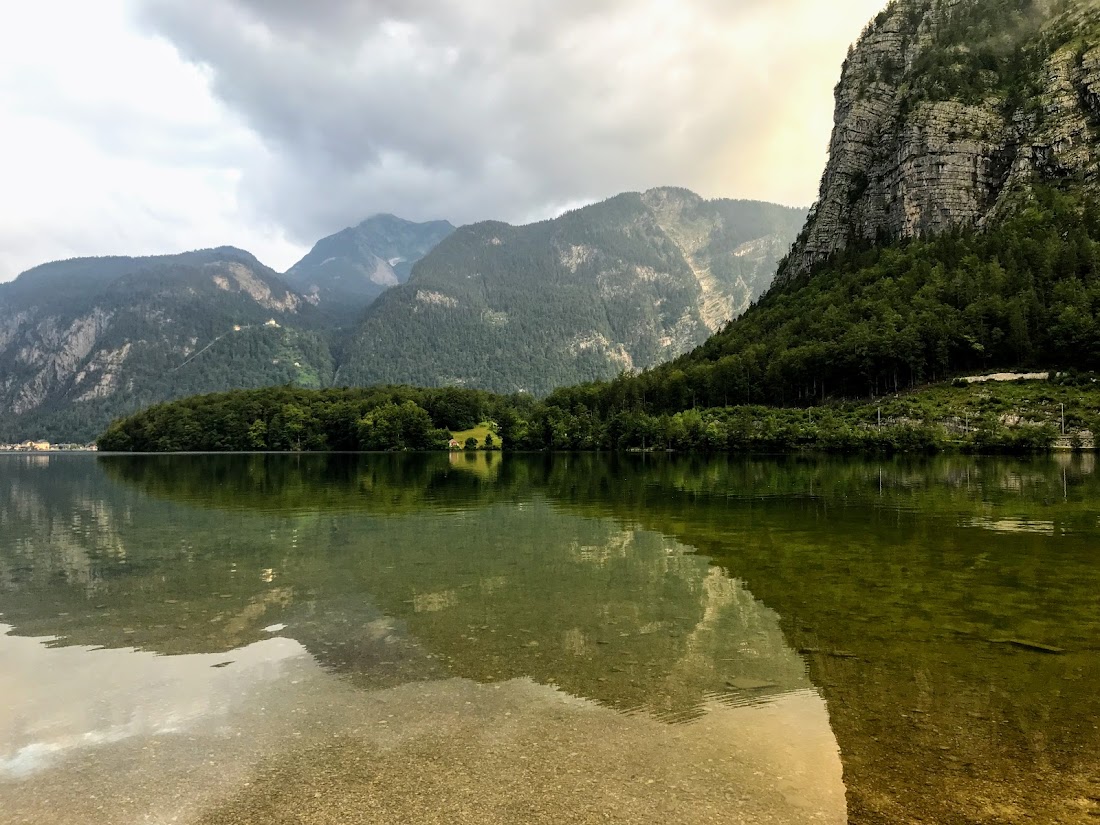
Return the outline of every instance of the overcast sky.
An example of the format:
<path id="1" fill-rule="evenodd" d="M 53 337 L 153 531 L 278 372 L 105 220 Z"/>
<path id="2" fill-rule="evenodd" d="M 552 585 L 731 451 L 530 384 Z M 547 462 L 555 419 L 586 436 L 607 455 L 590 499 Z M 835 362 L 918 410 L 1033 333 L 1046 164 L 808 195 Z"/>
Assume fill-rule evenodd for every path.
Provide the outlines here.
<path id="1" fill-rule="evenodd" d="M 379 211 L 419 220 L 446 218 L 458 224 L 489 218 L 520 222 L 551 216 L 570 206 L 656 185 L 684 185 L 710 197 L 742 197 L 809 206 L 816 194 L 832 119 L 832 93 L 846 49 L 884 0 L 205 0 L 40 0 L 6 4 L 0 35 L 0 186 L 0 281 L 42 261 L 85 255 L 158 253 L 224 244 L 246 247 L 279 271 L 288 267 L 316 240 Z"/>

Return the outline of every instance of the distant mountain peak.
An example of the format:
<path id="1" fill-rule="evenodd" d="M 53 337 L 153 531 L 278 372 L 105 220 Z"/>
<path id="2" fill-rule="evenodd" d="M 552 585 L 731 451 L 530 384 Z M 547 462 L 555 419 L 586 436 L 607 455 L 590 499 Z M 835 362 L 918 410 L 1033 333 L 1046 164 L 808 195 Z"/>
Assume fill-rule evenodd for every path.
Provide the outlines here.
<path id="1" fill-rule="evenodd" d="M 449 221 L 442 219 L 418 222 L 403 218 L 391 213 L 382 212 L 373 214 L 360 222 L 355 228 L 360 228 L 375 225 L 388 225 L 406 227 L 447 226 L 453 228 L 455 227 Z"/>
<path id="2" fill-rule="evenodd" d="M 645 202 L 676 199 L 694 202 L 703 202 L 707 200 L 695 192 L 685 187 L 663 186 L 651 188 L 640 194 Z"/>
<path id="3" fill-rule="evenodd" d="M 319 241 L 305 257 L 288 270 L 285 276 L 288 281 L 311 300 L 321 305 L 351 313 L 362 310 L 387 289 L 407 280 L 413 265 L 455 229 L 448 221 L 413 222 L 388 213 L 380 213 L 369 217 L 358 224 L 344 229 Z"/>

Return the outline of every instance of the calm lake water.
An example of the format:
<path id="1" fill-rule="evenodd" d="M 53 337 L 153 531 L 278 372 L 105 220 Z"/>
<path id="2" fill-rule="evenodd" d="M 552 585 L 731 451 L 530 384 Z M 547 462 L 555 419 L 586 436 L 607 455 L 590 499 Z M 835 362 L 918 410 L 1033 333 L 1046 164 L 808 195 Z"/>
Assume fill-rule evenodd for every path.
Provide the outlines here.
<path id="1" fill-rule="evenodd" d="M 962 458 L 925 460 L 723 459 L 476 455 L 413 456 L 0 456 L 0 823 L 980 823 L 1095 823 L 1100 815 L 1100 481 L 1092 457 L 1024 461 Z"/>

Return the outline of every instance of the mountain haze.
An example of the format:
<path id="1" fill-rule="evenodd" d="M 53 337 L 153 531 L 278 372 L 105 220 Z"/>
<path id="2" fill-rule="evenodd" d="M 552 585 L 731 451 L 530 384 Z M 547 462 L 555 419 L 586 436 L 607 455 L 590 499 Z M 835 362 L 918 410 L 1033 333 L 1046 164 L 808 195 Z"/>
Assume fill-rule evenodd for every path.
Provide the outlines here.
<path id="1" fill-rule="evenodd" d="M 408 283 L 384 293 L 369 310 L 346 349 L 337 379 L 340 384 L 407 383 L 429 386 L 467 386 L 506 392 L 542 393 L 567 384 L 613 377 L 623 371 L 645 369 L 693 348 L 741 312 L 768 287 L 776 266 L 804 219 L 805 211 L 756 202 L 704 199 L 686 190 L 666 188 L 622 195 L 549 221 L 518 227 L 492 221 L 463 227 L 443 242 L 415 267 Z"/>
<path id="2" fill-rule="evenodd" d="M 284 274 L 287 282 L 313 302 L 326 308 L 354 312 L 361 310 L 389 288 L 407 281 L 413 266 L 455 229 L 448 221 L 415 223 L 387 214 L 380 214 L 319 241 L 308 254 Z"/>

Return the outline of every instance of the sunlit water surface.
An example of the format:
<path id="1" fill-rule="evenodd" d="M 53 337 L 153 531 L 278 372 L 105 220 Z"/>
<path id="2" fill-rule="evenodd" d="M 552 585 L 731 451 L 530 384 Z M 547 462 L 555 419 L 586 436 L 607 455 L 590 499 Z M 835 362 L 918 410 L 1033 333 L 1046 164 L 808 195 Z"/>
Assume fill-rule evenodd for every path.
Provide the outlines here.
<path id="1" fill-rule="evenodd" d="M 427 456 L 0 456 L 0 823 L 516 823 L 1097 822 L 1100 812 L 1100 485 L 1091 457 L 1018 461 L 959 458 L 913 461 L 477 455 Z"/>

